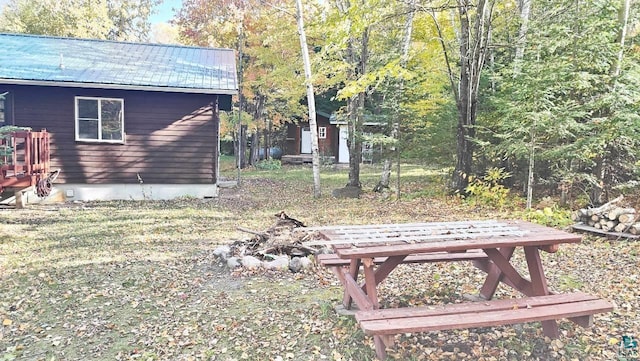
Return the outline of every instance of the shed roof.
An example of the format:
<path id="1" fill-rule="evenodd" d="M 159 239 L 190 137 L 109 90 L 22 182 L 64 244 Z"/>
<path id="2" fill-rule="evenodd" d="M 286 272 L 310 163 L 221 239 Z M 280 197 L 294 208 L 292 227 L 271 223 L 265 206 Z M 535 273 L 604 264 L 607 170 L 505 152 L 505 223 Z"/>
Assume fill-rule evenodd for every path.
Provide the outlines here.
<path id="1" fill-rule="evenodd" d="M 0 83 L 52 86 L 62 86 L 176 92 L 216 94 L 237 94 L 236 60 L 233 50 L 160 44 L 119 42 L 113 41 L 0 33 Z"/>

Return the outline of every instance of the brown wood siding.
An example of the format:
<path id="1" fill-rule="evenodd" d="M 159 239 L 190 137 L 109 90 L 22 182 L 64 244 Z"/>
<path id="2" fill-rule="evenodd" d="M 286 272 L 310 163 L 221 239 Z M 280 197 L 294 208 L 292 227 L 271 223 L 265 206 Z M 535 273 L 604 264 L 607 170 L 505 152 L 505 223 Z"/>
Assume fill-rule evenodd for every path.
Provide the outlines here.
<path id="1" fill-rule="evenodd" d="M 321 156 L 334 156 L 333 151 L 333 143 L 332 130 L 335 126 L 331 125 L 328 118 L 324 117 L 318 114 L 316 119 L 318 127 L 326 127 L 326 138 L 318 140 L 319 152 Z"/>
<path id="2" fill-rule="evenodd" d="M 146 183 L 175 184 L 210 184 L 216 182 L 218 125 L 213 119 L 212 105 L 216 104 L 216 95 L 210 95 L 92 89 L 74 88 L 0 85 L 0 92 L 9 91 L 13 93 L 15 125 L 32 127 L 35 131 L 46 128 L 51 134 L 51 169 L 63 169 L 56 182 L 65 183 L 86 183 L 90 184 L 113 183 L 135 184 L 139 182 L 138 175 Z M 125 144 L 75 142 L 75 96 L 124 98 L 124 114 Z"/>

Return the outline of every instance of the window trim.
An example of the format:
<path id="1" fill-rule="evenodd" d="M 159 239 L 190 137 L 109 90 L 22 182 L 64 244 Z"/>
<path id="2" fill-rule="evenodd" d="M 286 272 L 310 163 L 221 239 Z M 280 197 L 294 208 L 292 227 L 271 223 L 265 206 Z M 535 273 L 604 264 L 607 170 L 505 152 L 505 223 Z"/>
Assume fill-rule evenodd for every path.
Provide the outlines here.
<path id="1" fill-rule="evenodd" d="M 318 127 L 318 138 L 321 139 L 326 139 L 327 137 L 327 127 Z"/>
<path id="2" fill-rule="evenodd" d="M 5 97 L 1 97 L 3 98 L 0 98 L 0 102 L 2 105 L 0 108 L 0 112 L 2 115 L 2 117 L 0 119 L 0 124 L 6 124 L 7 120 L 7 102 Z"/>
<path id="3" fill-rule="evenodd" d="M 124 117 L 125 119 L 124 111 L 125 103 L 123 98 L 95 97 L 79 96 L 75 96 L 74 101 L 75 117 L 74 115 L 75 135 L 75 142 L 102 143 L 121 144 L 125 143 L 126 134 L 124 130 Z M 113 140 L 109 139 L 102 139 L 102 122 L 101 115 L 102 101 L 118 101 L 121 105 L 121 115 L 120 120 L 122 139 Z M 79 100 L 94 100 L 98 102 L 98 139 L 92 139 L 80 138 L 79 129 Z"/>

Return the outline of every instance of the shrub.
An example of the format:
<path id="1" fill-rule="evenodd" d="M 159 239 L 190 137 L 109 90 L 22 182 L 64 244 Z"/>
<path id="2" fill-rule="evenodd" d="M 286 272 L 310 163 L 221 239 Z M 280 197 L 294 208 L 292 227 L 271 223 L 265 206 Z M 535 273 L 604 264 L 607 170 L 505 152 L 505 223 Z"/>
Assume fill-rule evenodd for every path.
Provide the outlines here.
<path id="1" fill-rule="evenodd" d="M 267 160 L 264 160 L 260 161 L 255 165 L 256 169 L 263 170 L 278 170 L 282 168 L 281 161 L 277 159 L 271 159 Z"/>
<path id="2" fill-rule="evenodd" d="M 511 174 L 507 172 L 502 168 L 490 168 L 482 178 L 476 178 L 472 176 L 469 176 L 469 183 L 465 190 L 468 195 L 464 198 L 468 204 L 476 206 L 480 205 L 485 206 L 492 206 L 498 208 L 502 208 L 506 203 L 510 190 L 501 184 L 505 179 L 509 178 Z"/>

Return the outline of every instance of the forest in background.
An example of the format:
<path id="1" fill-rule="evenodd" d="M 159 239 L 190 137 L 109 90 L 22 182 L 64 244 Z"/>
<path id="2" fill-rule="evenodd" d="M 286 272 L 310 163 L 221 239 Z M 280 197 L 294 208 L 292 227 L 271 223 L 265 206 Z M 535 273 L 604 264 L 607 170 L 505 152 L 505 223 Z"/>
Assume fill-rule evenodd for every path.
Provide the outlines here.
<path id="1" fill-rule="evenodd" d="M 627 0 L 582 0 L 518 1 L 462 0 L 451 1 L 311 0 L 304 2 L 305 26 L 318 104 L 349 123 L 353 143 L 374 142 L 385 150 L 386 166 L 400 159 L 451 168 L 451 189 L 467 193 L 474 180 L 489 177 L 525 194 L 581 197 L 589 204 L 603 203 L 611 194 L 637 190 L 639 138 L 638 91 L 638 4 Z M 228 113 L 221 131 L 233 138 L 239 119 L 254 134 L 295 121 L 307 121 L 305 83 L 296 18 L 295 2 L 258 0 L 185 0 L 172 21 L 180 44 L 237 49 L 242 98 L 236 99 L 240 113 Z M 11 0 L 0 16 L 0 31 L 148 42 L 150 33 L 149 16 L 161 1 Z M 369 138 L 362 135 L 362 123 L 373 120 L 385 125 L 381 133 Z"/>

